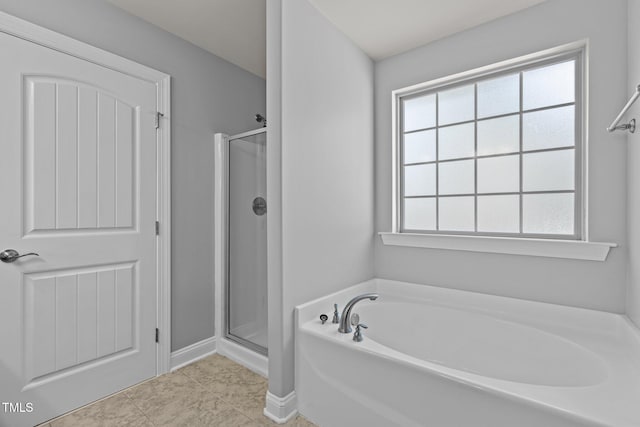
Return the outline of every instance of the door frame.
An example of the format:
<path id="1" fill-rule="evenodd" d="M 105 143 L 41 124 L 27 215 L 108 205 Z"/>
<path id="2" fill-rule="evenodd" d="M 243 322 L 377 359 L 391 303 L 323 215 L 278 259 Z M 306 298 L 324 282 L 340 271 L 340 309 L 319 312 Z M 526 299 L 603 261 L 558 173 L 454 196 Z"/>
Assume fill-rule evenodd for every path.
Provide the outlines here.
<path id="1" fill-rule="evenodd" d="M 157 182 L 156 217 L 160 227 L 156 242 L 157 315 L 156 324 L 160 332 L 156 352 L 156 376 L 169 372 L 171 345 L 171 222 L 171 152 L 170 75 L 69 37 L 0 11 L 0 32 L 37 44 L 42 46 L 104 67 L 151 83 L 156 86 L 156 108 L 159 128 L 156 133 L 157 151 L 157 164 L 156 168 Z"/>

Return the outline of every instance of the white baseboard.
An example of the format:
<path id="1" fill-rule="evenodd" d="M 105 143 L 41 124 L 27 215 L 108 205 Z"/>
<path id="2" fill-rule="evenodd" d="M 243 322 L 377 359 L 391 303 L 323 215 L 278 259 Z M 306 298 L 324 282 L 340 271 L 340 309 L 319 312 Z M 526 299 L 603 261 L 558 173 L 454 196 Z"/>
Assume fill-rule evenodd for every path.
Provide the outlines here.
<path id="1" fill-rule="evenodd" d="M 217 348 L 216 337 L 212 337 L 193 344 L 171 353 L 170 362 L 170 371 L 172 372 L 178 369 L 215 353 Z"/>
<path id="2" fill-rule="evenodd" d="M 265 416 L 279 424 L 283 424 L 294 418 L 297 414 L 297 400 L 295 391 L 293 391 L 286 396 L 281 398 L 267 391 L 266 398 L 266 406 L 263 411 Z"/>
<path id="3" fill-rule="evenodd" d="M 223 338 L 217 341 L 217 352 L 222 355 L 242 365 L 256 373 L 266 378 L 268 377 L 268 358 L 265 356 L 248 349 L 232 341 L 225 338 Z"/>

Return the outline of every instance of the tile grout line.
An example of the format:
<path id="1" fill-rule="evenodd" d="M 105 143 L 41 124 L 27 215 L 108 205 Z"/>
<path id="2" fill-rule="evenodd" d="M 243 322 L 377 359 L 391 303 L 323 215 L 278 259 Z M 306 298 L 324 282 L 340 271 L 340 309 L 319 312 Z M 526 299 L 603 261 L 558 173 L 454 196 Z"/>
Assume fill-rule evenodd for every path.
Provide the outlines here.
<path id="1" fill-rule="evenodd" d="M 44 426 L 37 426 L 40 427 L 44 427 L 48 426 L 53 427 L 53 423 L 55 423 L 67 417 L 100 403 L 116 397 L 116 396 L 123 395 L 128 398 L 125 392 L 128 389 L 124 389 L 104 397 L 100 399 L 77 408 L 70 411 L 61 415 L 51 419 L 51 420 L 47 421 L 48 424 Z"/>
<path id="2" fill-rule="evenodd" d="M 260 418 L 256 418 L 249 414 L 242 408 L 233 401 L 235 400 L 229 400 L 222 396 L 217 397 L 217 399 L 225 403 L 238 412 L 247 417 L 252 421 L 263 423 L 267 419 L 262 414 Z M 207 385 L 201 382 L 196 378 L 192 377 L 186 372 L 181 372 L 186 376 L 194 381 L 205 388 Z M 252 374 L 256 374 L 250 370 L 238 364 L 237 365 L 241 371 L 245 371 Z M 225 368 L 222 369 L 225 370 Z"/>
<path id="3" fill-rule="evenodd" d="M 145 411 L 144 411 L 136 404 L 135 399 L 133 399 L 127 392 L 126 394 L 126 390 L 128 390 L 135 387 L 136 386 L 134 386 L 124 390 L 123 391 L 126 398 L 142 415 L 149 423 L 151 425 L 155 427 L 156 427 L 156 425 L 151 418 L 147 415 Z"/>
<path id="4" fill-rule="evenodd" d="M 232 404 L 228 401 L 214 394 L 213 396 L 213 400 L 222 402 L 232 410 L 233 410 L 245 417 L 250 421 L 255 422 L 259 422 L 247 414 L 239 408 Z M 194 378 L 190 376 L 186 373 L 177 371 L 168 375 L 178 375 L 183 377 L 201 387 L 206 388 L 206 385 L 198 381 Z M 202 403 L 202 400 L 194 400 L 192 404 L 187 406 L 187 408 L 195 408 L 198 403 Z M 144 411 L 139 406 L 134 404 L 150 421 L 154 426 L 156 425 Z M 205 411 L 213 413 L 214 412 L 205 408 Z M 135 401 L 135 398 L 130 400 Z"/>

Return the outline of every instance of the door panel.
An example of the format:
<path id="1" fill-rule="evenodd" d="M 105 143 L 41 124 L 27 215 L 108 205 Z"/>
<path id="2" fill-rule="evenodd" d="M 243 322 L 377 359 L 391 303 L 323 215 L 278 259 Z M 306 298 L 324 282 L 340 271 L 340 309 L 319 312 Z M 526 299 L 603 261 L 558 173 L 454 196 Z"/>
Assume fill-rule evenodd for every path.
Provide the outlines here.
<path id="1" fill-rule="evenodd" d="M 156 133 L 154 122 L 156 107 L 156 88 L 154 84 L 0 32 L 0 56 L 5 59 L 0 70 L 0 127 L 2 131 L 0 166 L 4 183 L 0 188 L 0 250 L 12 248 L 22 253 L 37 252 L 41 256 L 23 258 L 13 263 L 0 263 L 0 324 L 12 326 L 0 328 L 0 400 L 4 402 L 33 403 L 33 413 L 0 413 L 0 426 L 27 426 L 39 423 L 156 375 L 156 347 L 155 338 L 157 299 L 156 278 Z"/>
<path id="2" fill-rule="evenodd" d="M 26 274 L 24 283 L 25 343 L 25 379 L 29 381 L 26 387 L 45 376 L 51 376 L 66 369 L 101 358 L 108 357 L 133 348 L 135 309 L 134 298 L 137 293 L 135 283 L 135 264 L 126 264 L 118 266 L 105 266 L 98 269 L 65 270 L 53 273 L 40 273 Z"/>
<path id="3" fill-rule="evenodd" d="M 26 200 L 27 234 L 34 231 L 73 230 L 96 228 L 100 230 L 130 228 L 134 226 L 135 175 L 134 164 L 134 153 L 138 145 L 138 140 L 135 130 L 139 122 L 139 111 L 116 98 L 83 84 L 53 78 L 27 77 L 24 82 L 26 95 L 22 102 L 25 106 L 26 131 L 25 146 L 25 168 L 33 173 L 25 173 L 25 184 L 27 189 L 33 188 Z"/>

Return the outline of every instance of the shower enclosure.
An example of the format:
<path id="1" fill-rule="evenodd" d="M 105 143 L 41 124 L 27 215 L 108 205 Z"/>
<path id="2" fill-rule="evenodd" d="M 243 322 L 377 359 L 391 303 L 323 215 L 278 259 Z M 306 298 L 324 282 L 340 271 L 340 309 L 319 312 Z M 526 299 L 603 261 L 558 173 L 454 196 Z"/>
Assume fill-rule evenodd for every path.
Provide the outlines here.
<path id="1" fill-rule="evenodd" d="M 217 212 L 222 215 L 221 228 L 216 232 L 220 244 L 216 251 L 222 252 L 218 268 L 223 270 L 216 295 L 220 300 L 215 307 L 223 312 L 216 316 L 221 321 L 216 326 L 218 336 L 222 336 L 226 342 L 231 342 L 265 356 L 267 355 L 267 221 L 266 168 L 266 127 L 234 136 L 216 135 L 218 161 L 215 166 L 220 168 L 221 182 L 216 183 L 216 190 L 222 195 L 215 200 L 223 205 Z"/>

